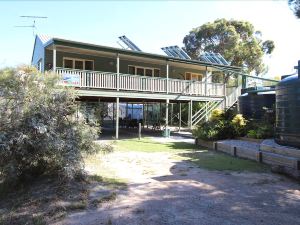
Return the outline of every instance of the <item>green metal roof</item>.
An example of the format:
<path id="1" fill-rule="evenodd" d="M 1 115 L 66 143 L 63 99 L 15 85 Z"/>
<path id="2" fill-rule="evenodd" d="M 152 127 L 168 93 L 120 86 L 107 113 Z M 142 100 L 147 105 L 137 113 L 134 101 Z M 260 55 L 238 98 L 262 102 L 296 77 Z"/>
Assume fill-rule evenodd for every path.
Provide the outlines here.
<path id="1" fill-rule="evenodd" d="M 208 66 L 216 68 L 226 68 L 237 71 L 240 71 L 242 68 L 234 66 L 230 66 L 211 63 L 195 60 L 181 59 L 157 54 L 128 50 L 117 48 L 105 46 L 98 45 L 87 43 L 69 40 L 58 38 L 52 38 L 51 40 L 46 43 L 44 47 L 46 48 L 54 44 L 55 45 L 59 45 L 79 48 L 91 50 L 102 51 L 114 53 L 118 53 L 128 55 L 144 57 L 148 57 L 148 58 L 164 60 L 189 64 Z"/>

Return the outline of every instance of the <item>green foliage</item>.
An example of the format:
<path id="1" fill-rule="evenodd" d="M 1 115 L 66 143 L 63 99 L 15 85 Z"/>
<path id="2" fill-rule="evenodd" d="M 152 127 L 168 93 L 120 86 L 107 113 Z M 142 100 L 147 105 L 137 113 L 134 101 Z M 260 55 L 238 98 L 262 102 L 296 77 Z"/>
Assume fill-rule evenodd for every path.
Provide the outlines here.
<path id="1" fill-rule="evenodd" d="M 231 122 L 221 119 L 219 120 L 211 120 L 207 122 L 202 123 L 197 129 L 193 130 L 193 135 L 198 138 L 204 140 L 210 140 L 208 141 L 215 140 L 219 140 L 223 139 L 232 138 L 234 137 L 233 129 L 230 123 Z"/>
<path id="2" fill-rule="evenodd" d="M 188 143 L 180 142 L 176 143 L 176 146 L 174 146 L 174 143 L 168 143 L 162 144 L 158 142 L 154 141 L 149 138 L 142 138 L 141 140 L 135 139 L 129 139 L 121 140 L 117 141 L 116 146 L 117 149 L 123 151 L 136 151 L 153 153 L 154 152 L 172 152 L 185 150 L 189 150 L 193 145 Z"/>
<path id="3" fill-rule="evenodd" d="M 267 166 L 250 160 L 235 158 L 231 156 L 227 155 L 223 153 L 216 153 L 212 151 L 203 150 L 201 151 L 196 151 L 193 153 L 187 153 L 183 155 L 187 157 L 188 157 L 190 161 L 197 165 L 198 167 L 209 170 L 228 171 L 240 171 L 263 172 L 267 172 L 268 170 Z"/>
<path id="4" fill-rule="evenodd" d="M 255 31 L 254 26 L 250 23 L 246 21 L 219 19 L 211 23 L 211 22 L 206 23 L 194 29 L 184 38 L 183 42 L 185 46 L 185 49 L 190 56 L 195 59 L 198 58 L 201 53 L 206 52 L 210 52 L 219 53 L 234 66 L 245 67 L 249 73 L 254 71 L 258 74 L 264 71 L 265 67 L 263 63 L 263 58 L 264 54 L 271 54 L 275 47 L 274 42 L 270 40 L 263 42 L 261 39 L 261 32 Z"/>
<path id="5" fill-rule="evenodd" d="M 247 135 L 247 137 L 251 138 L 260 139 L 272 138 L 274 135 L 274 127 L 272 125 L 268 124 L 257 124 L 253 127 L 255 127 L 255 129 L 248 130 Z"/>
<path id="6" fill-rule="evenodd" d="M 117 151 L 129 151 L 149 153 L 158 152 L 167 152 L 169 156 L 177 160 L 183 161 L 187 161 L 191 162 L 197 166 L 197 167 L 209 170 L 230 171 L 243 171 L 262 172 L 266 172 L 267 168 L 266 166 L 253 161 L 238 158 L 234 158 L 225 154 L 213 152 L 201 147 L 195 145 L 190 143 L 180 142 L 169 142 L 163 143 L 154 141 L 148 138 L 142 138 L 141 140 L 135 139 L 121 140 L 117 142 Z M 185 173 L 181 173 L 180 176 L 185 176 Z"/>
<path id="7" fill-rule="evenodd" d="M 288 3 L 291 9 L 294 13 L 294 15 L 298 18 L 300 18 L 300 0 L 288 0 Z"/>
<path id="8" fill-rule="evenodd" d="M 88 126 L 81 120 L 75 118 L 74 114 L 76 110 L 75 101 L 76 96 L 73 90 L 69 88 L 65 88 L 58 85 L 58 77 L 51 74 L 39 74 L 34 68 L 28 67 L 27 68 L 9 69 L 0 70 L 0 169 L 0 173 L 5 180 L 13 180 L 30 178 L 43 174 L 58 174 L 62 177 L 67 178 L 72 178 L 80 172 L 83 167 L 82 160 L 83 155 L 96 152 L 99 150 L 98 146 L 92 142 L 96 138 L 97 130 Z"/>
<path id="9" fill-rule="evenodd" d="M 255 138 L 256 140 L 257 134 L 256 130 L 249 130 L 247 133 L 247 137 L 251 138 Z"/>
<path id="10" fill-rule="evenodd" d="M 201 124 L 194 130 L 193 131 L 193 135 L 199 139 L 212 141 L 213 140 L 219 140 L 237 137 L 238 136 L 242 136 L 244 135 L 246 130 L 245 129 L 247 122 L 244 117 L 240 114 L 234 115 L 230 112 L 223 113 L 225 111 L 218 109 L 212 111 L 212 114 L 210 120 Z"/>
<path id="11" fill-rule="evenodd" d="M 274 105 L 271 109 L 264 107 L 264 112 L 263 116 L 261 120 L 250 120 L 246 127 L 247 133 L 247 137 L 259 139 L 271 138 L 274 137 L 274 126 L 276 118 L 275 113 L 275 107 Z"/>

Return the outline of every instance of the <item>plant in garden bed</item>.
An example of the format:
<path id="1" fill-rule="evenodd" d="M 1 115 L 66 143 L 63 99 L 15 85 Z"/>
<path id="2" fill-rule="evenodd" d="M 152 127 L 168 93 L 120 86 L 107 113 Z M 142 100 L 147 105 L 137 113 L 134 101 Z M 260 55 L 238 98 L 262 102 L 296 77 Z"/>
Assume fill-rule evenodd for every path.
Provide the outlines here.
<path id="1" fill-rule="evenodd" d="M 265 108 L 265 112 L 261 120 L 250 120 L 247 126 L 247 137 L 257 139 L 263 139 L 270 138 L 274 137 L 274 133 L 275 115 L 275 110 L 273 106 L 273 109 L 269 109 Z"/>
<path id="2" fill-rule="evenodd" d="M 238 114 L 234 115 L 231 111 L 224 112 L 223 110 L 217 109 L 213 111 L 211 117 L 208 121 L 201 124 L 194 130 L 193 131 L 193 135 L 197 138 L 208 141 L 218 140 L 232 138 L 245 135 L 246 129 L 247 120 L 240 114 Z"/>
<path id="3" fill-rule="evenodd" d="M 248 130 L 247 135 L 247 137 L 257 139 L 261 139 L 272 138 L 274 134 L 274 127 L 272 125 L 268 124 L 257 124 L 253 126 L 252 125 L 253 129 Z"/>

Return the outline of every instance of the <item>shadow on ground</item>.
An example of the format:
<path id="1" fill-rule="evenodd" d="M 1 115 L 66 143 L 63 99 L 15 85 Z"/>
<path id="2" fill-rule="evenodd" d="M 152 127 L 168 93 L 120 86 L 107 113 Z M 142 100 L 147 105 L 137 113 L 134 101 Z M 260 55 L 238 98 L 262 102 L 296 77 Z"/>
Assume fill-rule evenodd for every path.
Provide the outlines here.
<path id="1" fill-rule="evenodd" d="M 179 151 L 178 156 L 186 159 L 172 161 L 169 168 L 169 174 L 162 174 L 158 176 L 150 176 L 147 182 L 129 184 L 127 192 L 122 194 L 114 201 L 94 211 L 86 211 L 70 216 L 64 224 L 105 224 L 132 225 L 145 224 L 149 225 L 166 224 L 174 225 L 221 224 L 281 224 L 299 224 L 300 218 L 300 198 L 299 183 L 293 181 L 279 175 L 269 173 L 264 166 L 257 168 L 262 165 L 255 163 L 242 167 L 248 160 L 242 161 L 239 165 L 238 160 L 218 153 L 210 152 L 205 149 L 199 149 L 195 145 L 184 143 L 166 143 L 174 149 L 185 149 L 184 153 Z M 216 164 L 222 164 L 215 168 L 214 160 L 221 160 Z"/>

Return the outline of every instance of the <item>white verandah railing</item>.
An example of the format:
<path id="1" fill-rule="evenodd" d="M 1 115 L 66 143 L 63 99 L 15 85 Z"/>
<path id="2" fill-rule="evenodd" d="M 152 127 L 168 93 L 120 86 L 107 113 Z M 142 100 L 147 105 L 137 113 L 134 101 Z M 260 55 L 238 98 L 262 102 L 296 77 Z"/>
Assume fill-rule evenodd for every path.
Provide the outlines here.
<path id="1" fill-rule="evenodd" d="M 165 93 L 189 95 L 206 96 L 224 96 L 224 91 L 225 85 L 220 83 L 205 83 L 205 82 L 165 78 L 157 77 L 151 77 L 136 75 L 123 74 L 119 73 L 119 82 L 116 81 L 118 77 L 117 73 L 108 72 L 76 70 L 74 69 L 57 68 L 56 71 L 62 78 L 61 84 L 70 86 L 86 88 L 112 89 L 117 90 L 119 87 L 119 90 L 143 92 Z M 167 81 L 168 83 L 168 90 L 167 90 Z"/>

